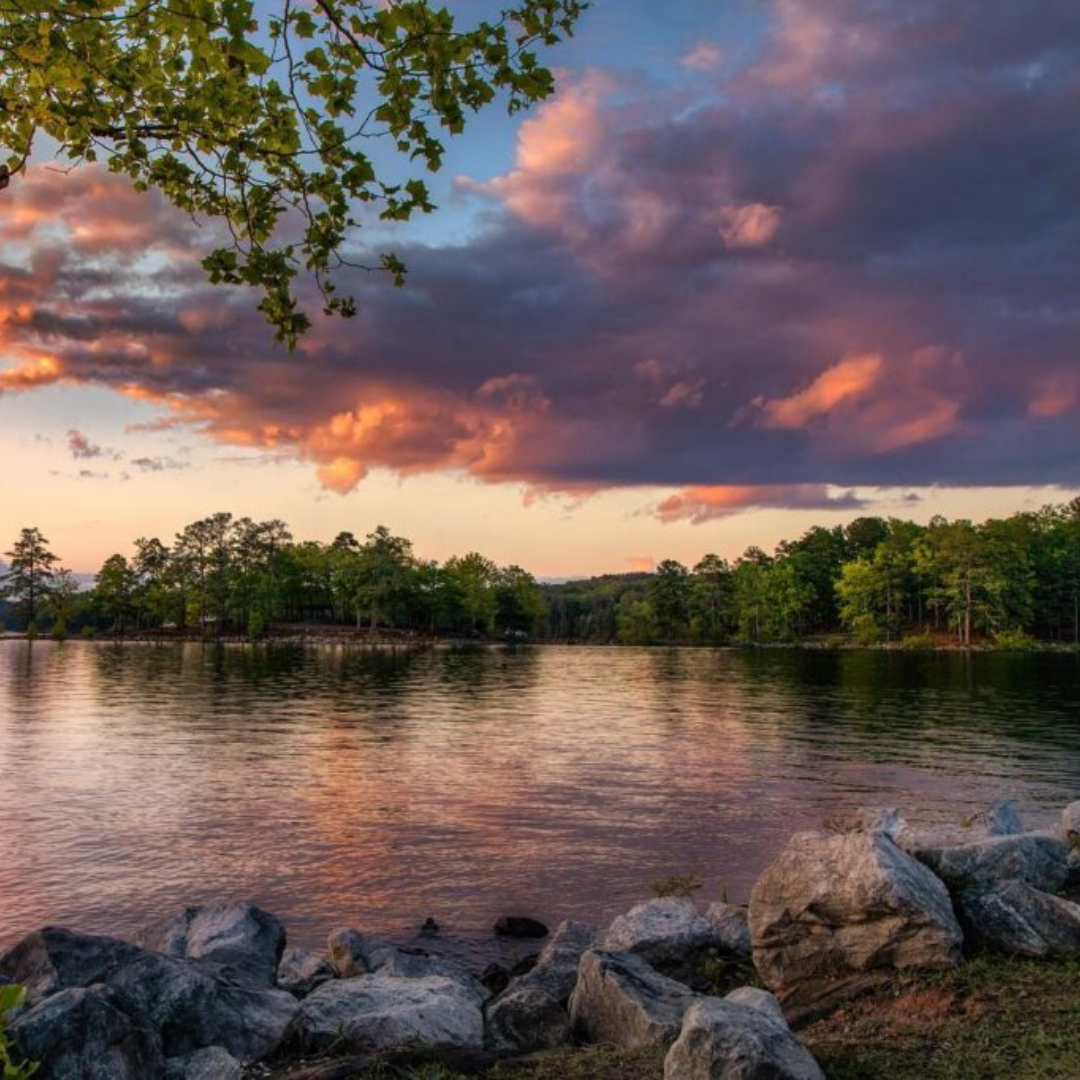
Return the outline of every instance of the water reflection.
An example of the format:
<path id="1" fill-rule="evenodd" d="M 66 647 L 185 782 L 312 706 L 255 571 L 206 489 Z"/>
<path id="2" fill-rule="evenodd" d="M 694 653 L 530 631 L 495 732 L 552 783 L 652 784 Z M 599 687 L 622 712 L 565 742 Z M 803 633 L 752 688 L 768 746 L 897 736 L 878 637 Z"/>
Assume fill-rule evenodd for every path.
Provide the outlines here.
<path id="1" fill-rule="evenodd" d="M 220 895 L 253 898 L 286 917 L 294 940 L 314 942 L 340 922 L 398 931 L 431 916 L 462 934 L 480 932 L 499 914 L 515 909 L 550 918 L 608 916 L 646 893 L 651 879 L 696 871 L 714 896 L 722 885 L 737 899 L 791 831 L 857 805 L 895 803 L 929 819 L 952 819 L 1001 797 L 1013 797 L 1035 821 L 1080 791 L 1080 670 L 1076 658 L 714 650 L 516 649 L 361 652 L 338 649 L 156 647 L 0 642 L 0 944 L 47 920 L 120 933 L 180 904 Z"/>

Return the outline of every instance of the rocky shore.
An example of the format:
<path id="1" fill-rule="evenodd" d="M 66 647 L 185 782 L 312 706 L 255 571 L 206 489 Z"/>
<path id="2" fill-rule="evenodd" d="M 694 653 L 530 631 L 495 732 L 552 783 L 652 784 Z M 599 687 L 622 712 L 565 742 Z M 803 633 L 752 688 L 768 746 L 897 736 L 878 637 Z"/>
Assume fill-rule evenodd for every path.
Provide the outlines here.
<path id="1" fill-rule="evenodd" d="M 1050 830 L 1028 831 L 1007 803 L 952 829 L 912 830 L 897 811 L 863 812 L 814 832 L 796 834 L 755 885 L 748 908 L 718 902 L 702 908 L 686 896 L 643 901 L 605 928 L 565 921 L 553 933 L 528 919 L 503 920 L 499 932 L 535 937 L 540 951 L 515 970 L 472 971 L 442 954 L 434 927 L 428 948 L 406 947 L 350 927 L 332 931 L 323 952 L 288 947 L 282 922 L 251 904 L 224 903 L 188 909 L 146 928 L 132 942 L 49 927 L 30 934 L 0 958 L 0 980 L 26 987 L 26 1004 L 6 1019 L 16 1056 L 39 1062 L 44 1080 L 207 1080 L 278 1075 L 314 1080 L 354 1077 L 391 1054 L 438 1062 L 465 1076 L 566 1046 L 657 1048 L 665 1080 L 743 1079 L 814 1080 L 824 1074 L 796 1033 L 902 973 L 946 971 L 987 953 L 1032 959 L 1080 958 L 1080 803 L 1073 803 Z"/>

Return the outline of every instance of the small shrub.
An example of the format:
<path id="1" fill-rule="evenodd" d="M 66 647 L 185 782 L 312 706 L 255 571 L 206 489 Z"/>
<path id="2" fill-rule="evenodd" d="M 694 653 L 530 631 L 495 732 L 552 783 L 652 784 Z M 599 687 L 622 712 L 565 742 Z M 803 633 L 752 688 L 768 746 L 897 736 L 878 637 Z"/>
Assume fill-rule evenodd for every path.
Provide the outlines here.
<path id="1" fill-rule="evenodd" d="M 1009 629 L 997 633 L 994 638 L 994 648 L 1003 651 L 1029 651 L 1036 646 L 1035 640 L 1020 629 Z"/>
<path id="2" fill-rule="evenodd" d="M 13 985 L 0 986 L 0 1075 L 5 1080 L 27 1080 L 38 1071 L 39 1065 L 35 1063 L 17 1062 L 11 1057 L 12 1049 L 6 1032 L 7 1026 L 7 1014 L 21 1007 L 25 1000 L 26 992 L 24 987 Z"/>
<path id="3" fill-rule="evenodd" d="M 901 640 L 900 644 L 902 649 L 909 650 L 925 650 L 934 649 L 935 645 L 935 640 L 933 635 L 928 631 L 922 631 L 922 632 L 905 635 Z"/>
<path id="4" fill-rule="evenodd" d="M 851 625 L 852 637 L 856 644 L 863 646 L 875 645 L 882 641 L 883 635 L 873 615 L 866 613 L 859 615 L 852 620 Z"/>
<path id="5" fill-rule="evenodd" d="M 81 631 L 82 638 L 86 640 L 93 640 L 97 635 L 96 629 L 92 626 L 87 625 Z"/>
<path id="6" fill-rule="evenodd" d="M 655 881 L 651 883 L 650 888 L 653 898 L 677 897 L 692 898 L 694 892 L 701 890 L 703 886 L 697 874 L 685 874 L 683 875 L 673 875 L 665 879 Z"/>

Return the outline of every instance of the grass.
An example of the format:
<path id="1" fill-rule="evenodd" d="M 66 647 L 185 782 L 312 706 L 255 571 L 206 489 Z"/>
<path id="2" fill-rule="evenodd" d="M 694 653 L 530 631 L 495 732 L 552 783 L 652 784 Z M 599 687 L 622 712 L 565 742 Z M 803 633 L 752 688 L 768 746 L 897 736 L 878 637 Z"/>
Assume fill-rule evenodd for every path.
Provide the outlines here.
<path id="1" fill-rule="evenodd" d="M 956 970 L 938 975 L 899 979 L 889 989 L 852 1004 L 800 1033 L 830 1079 L 842 1080 L 1075 1080 L 1080 1074 L 1080 965 L 1076 962 L 1046 962 L 975 958 Z"/>
<path id="2" fill-rule="evenodd" d="M 976 957 L 952 972 L 896 978 L 892 984 L 852 1003 L 799 1033 L 830 1080 L 1076 1080 L 1080 1075 L 1080 961 L 1044 962 Z M 495 1065 L 482 1074 L 485 1080 L 663 1080 L 664 1048 L 627 1049 L 588 1047 L 556 1051 Z M 437 1065 L 381 1065 L 357 1072 L 347 1080 L 461 1080 L 465 1074 Z"/>
<path id="3" fill-rule="evenodd" d="M 516 1061 L 500 1063 L 484 1074 L 486 1080 L 662 1080 L 666 1047 L 625 1049 L 606 1047 L 585 1047 L 547 1052 Z M 463 1080 L 461 1074 L 447 1071 L 438 1066 L 421 1066 L 406 1070 L 375 1066 L 359 1074 L 356 1080 Z"/>

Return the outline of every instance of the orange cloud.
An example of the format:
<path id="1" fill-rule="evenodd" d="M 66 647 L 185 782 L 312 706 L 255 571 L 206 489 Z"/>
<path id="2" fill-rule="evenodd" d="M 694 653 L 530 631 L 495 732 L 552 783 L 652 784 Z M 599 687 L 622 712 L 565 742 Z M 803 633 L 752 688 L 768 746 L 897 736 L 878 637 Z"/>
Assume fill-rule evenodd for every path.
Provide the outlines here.
<path id="1" fill-rule="evenodd" d="M 323 487 L 342 495 L 350 494 L 366 475 L 366 469 L 360 461 L 345 457 L 338 457 L 326 465 L 320 466 L 317 470 L 317 476 Z"/>
<path id="2" fill-rule="evenodd" d="M 823 372 L 806 387 L 789 397 L 767 400 L 758 397 L 753 404 L 761 411 L 761 423 L 764 427 L 787 430 L 805 428 L 811 421 L 828 414 L 841 405 L 864 394 L 876 385 L 884 369 L 883 358 L 877 353 L 847 357 Z"/>
<path id="3" fill-rule="evenodd" d="M 49 356 L 42 356 L 24 364 L 4 370 L 0 370 L 0 393 L 25 391 L 56 383 L 63 377 L 64 369 L 60 361 Z"/>

